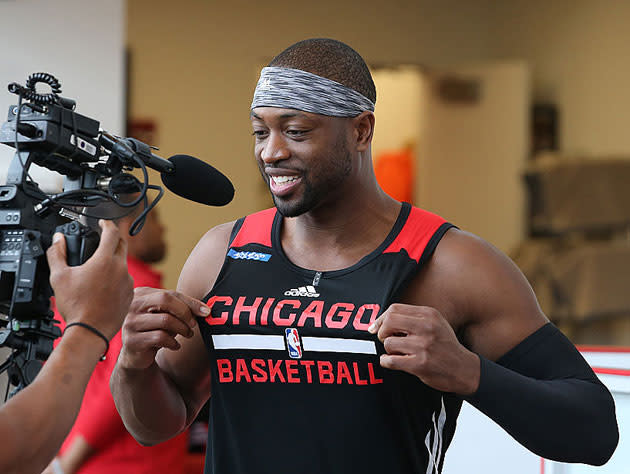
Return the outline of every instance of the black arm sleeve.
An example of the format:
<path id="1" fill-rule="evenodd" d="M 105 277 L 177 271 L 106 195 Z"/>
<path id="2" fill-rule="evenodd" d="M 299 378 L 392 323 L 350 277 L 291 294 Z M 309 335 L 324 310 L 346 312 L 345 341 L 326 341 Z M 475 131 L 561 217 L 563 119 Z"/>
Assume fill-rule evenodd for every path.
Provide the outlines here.
<path id="1" fill-rule="evenodd" d="M 524 340 L 495 363 L 481 357 L 481 376 L 478 391 L 466 400 L 496 422 L 516 440 L 532 452 L 550 460 L 565 462 L 577 462 L 601 466 L 610 459 L 618 443 L 618 430 L 613 399 L 606 387 L 601 383 L 585 360 L 573 345 L 556 327 L 549 323 Z"/>

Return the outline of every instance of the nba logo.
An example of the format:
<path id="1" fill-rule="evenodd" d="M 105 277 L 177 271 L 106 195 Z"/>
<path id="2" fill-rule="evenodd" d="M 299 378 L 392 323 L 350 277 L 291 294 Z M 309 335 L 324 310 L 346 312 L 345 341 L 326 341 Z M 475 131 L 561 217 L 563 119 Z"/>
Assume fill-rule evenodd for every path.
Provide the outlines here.
<path id="1" fill-rule="evenodd" d="M 294 328 L 285 328 L 285 334 L 289 356 L 293 359 L 298 359 L 302 357 L 302 349 L 300 340 L 298 330 Z"/>

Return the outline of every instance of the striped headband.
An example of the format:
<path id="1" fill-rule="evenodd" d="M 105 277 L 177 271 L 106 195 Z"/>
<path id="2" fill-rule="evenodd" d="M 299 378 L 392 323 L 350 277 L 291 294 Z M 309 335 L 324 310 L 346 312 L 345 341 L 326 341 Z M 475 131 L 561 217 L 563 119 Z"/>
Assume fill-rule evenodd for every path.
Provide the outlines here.
<path id="1" fill-rule="evenodd" d="M 262 71 L 254 93 L 251 109 L 258 107 L 268 107 L 289 108 L 322 115 L 340 117 L 354 117 L 367 110 L 374 111 L 374 103 L 362 94 L 335 81 L 304 71 L 296 69 L 276 67 L 264 67 Z"/>

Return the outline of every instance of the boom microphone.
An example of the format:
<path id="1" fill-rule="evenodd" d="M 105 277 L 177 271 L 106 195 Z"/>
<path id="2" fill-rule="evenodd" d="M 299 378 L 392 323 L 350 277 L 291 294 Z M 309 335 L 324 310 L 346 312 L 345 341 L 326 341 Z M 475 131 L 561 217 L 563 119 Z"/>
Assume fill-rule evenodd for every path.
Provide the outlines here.
<path id="1" fill-rule="evenodd" d="M 229 179 L 219 171 L 210 165 L 196 158 L 186 155 L 175 155 L 166 160 L 174 165 L 174 170 L 169 172 L 161 172 L 162 183 L 172 192 L 184 198 L 198 203 L 215 206 L 222 206 L 228 204 L 234 197 L 234 188 Z"/>

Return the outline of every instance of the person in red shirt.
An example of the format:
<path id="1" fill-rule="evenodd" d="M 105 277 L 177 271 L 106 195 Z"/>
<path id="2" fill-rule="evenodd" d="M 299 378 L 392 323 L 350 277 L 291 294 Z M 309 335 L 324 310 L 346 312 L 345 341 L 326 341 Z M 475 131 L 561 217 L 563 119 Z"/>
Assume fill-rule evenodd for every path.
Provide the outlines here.
<path id="1" fill-rule="evenodd" d="M 184 474 L 187 445 L 186 433 L 158 445 L 149 447 L 141 446 L 127 431 L 116 409 L 109 387 L 109 380 L 122 345 L 121 330 L 110 340 L 110 349 L 106 360 L 98 364 L 89 382 L 77 420 L 61 448 L 59 457 L 46 469 L 45 474 L 103 474 L 112 472 L 142 474 Z M 129 272 L 134 281 L 134 287 L 144 287 L 161 288 L 162 275 L 150 266 L 162 260 L 166 253 L 164 231 L 157 210 L 153 209 L 148 215 L 141 232 L 133 237 L 129 237 L 129 229 L 137 213 L 118 220 L 120 232 L 127 242 L 128 248 L 127 260 Z"/>

